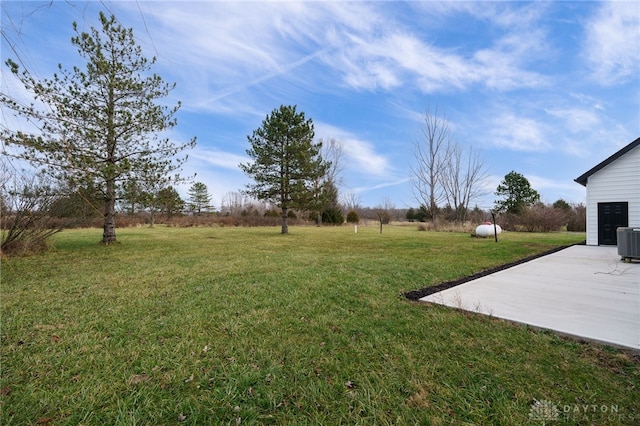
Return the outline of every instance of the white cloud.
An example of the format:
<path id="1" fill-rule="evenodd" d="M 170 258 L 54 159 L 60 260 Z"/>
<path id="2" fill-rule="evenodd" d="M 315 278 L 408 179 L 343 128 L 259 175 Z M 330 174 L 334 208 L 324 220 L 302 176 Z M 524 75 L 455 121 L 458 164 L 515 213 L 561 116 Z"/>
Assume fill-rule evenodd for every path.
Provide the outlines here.
<path id="1" fill-rule="evenodd" d="M 577 100 L 581 105 L 585 105 L 591 108 L 598 110 L 603 111 L 607 109 L 609 105 L 601 100 L 589 95 L 582 93 L 571 93 L 570 96 L 573 99 Z"/>
<path id="2" fill-rule="evenodd" d="M 501 27 L 519 32 L 530 29 L 538 24 L 541 17 L 543 17 L 550 5 L 548 3 L 538 2 L 518 4 L 514 8 L 514 4 L 505 2 L 492 4 L 483 2 L 476 4 L 475 12 L 476 16 L 489 21 Z"/>
<path id="3" fill-rule="evenodd" d="M 540 192 L 551 189 L 556 189 L 571 190 L 575 189 L 576 182 L 563 180 L 560 181 L 536 175 L 527 175 L 526 177 L 530 182 L 532 187 Z"/>
<path id="4" fill-rule="evenodd" d="M 465 13 L 496 26 L 506 33 L 483 48 L 465 52 L 466 47 L 450 48 L 438 47 L 422 33 L 417 33 L 389 11 L 394 9 L 386 3 L 338 2 L 198 2 L 182 3 L 168 2 L 129 4 L 125 2 L 118 5 L 129 10 L 131 20 L 144 14 L 146 34 L 157 51 L 161 66 L 167 69 L 172 80 L 179 81 L 177 96 L 183 100 L 185 110 L 208 112 L 239 116 L 264 109 L 266 100 L 258 92 L 269 81 L 272 97 L 294 85 L 306 88 L 310 91 L 333 91 L 340 84 L 356 90 L 389 91 L 417 88 L 424 93 L 469 89 L 471 85 L 483 85 L 499 91 L 523 87 L 536 87 L 546 83 L 544 76 L 525 68 L 535 49 L 544 50 L 544 32 L 531 29 L 544 7 L 490 7 L 449 4 L 433 8 L 412 5 L 416 13 L 416 20 L 442 13 L 438 9 L 447 9 L 455 20 L 455 14 Z M 274 90 L 275 79 L 278 89 Z"/>
<path id="5" fill-rule="evenodd" d="M 510 112 L 498 115 L 493 121 L 492 128 L 489 132 L 489 143 L 495 146 L 511 150 L 536 152 L 549 150 L 551 146 L 544 135 L 549 133 L 545 129 L 543 124 L 531 118 L 518 116 Z"/>
<path id="6" fill-rule="evenodd" d="M 535 24 L 550 6 L 542 2 L 527 3 L 511 2 L 484 2 L 462 1 L 436 2 L 422 2 L 410 3 L 421 17 L 431 17 L 428 26 L 449 25 L 448 18 L 455 18 L 462 14 L 467 15 L 475 19 L 487 22 L 499 28 L 514 29 Z"/>
<path id="7" fill-rule="evenodd" d="M 372 176 L 379 178 L 388 176 L 392 170 L 389 160 L 384 156 L 376 152 L 374 144 L 360 139 L 355 135 L 347 131 L 325 123 L 316 122 L 314 123 L 316 134 L 319 138 L 334 138 L 342 143 L 345 155 L 348 157 L 347 163 L 347 167 L 349 171 Z"/>
<path id="8" fill-rule="evenodd" d="M 241 163 L 246 163 L 250 161 L 248 157 L 231 153 L 221 151 L 214 149 L 207 149 L 197 148 L 189 153 L 189 157 L 219 168 L 222 168 L 232 170 L 238 170 L 238 165 Z"/>
<path id="9" fill-rule="evenodd" d="M 349 158 L 355 162 L 356 168 L 360 173 L 372 174 L 378 176 L 385 175 L 389 172 L 390 166 L 386 158 L 376 152 L 373 144 L 352 137 L 341 138 L 345 152 Z"/>
<path id="10" fill-rule="evenodd" d="M 570 132 L 575 133 L 583 132 L 591 130 L 600 125 L 601 123 L 600 117 L 595 112 L 578 108 L 558 108 L 554 109 L 549 109 L 545 111 L 552 116 L 562 120 L 564 125 Z"/>
<path id="11" fill-rule="evenodd" d="M 467 63 L 462 57 L 434 47 L 429 45 L 412 35 L 395 33 L 390 35 L 377 46 L 383 49 L 380 54 L 390 56 L 399 68 L 414 75 L 418 85 L 426 92 L 447 87 L 454 87 L 460 89 L 477 79 L 471 68 L 471 64 Z"/>
<path id="12" fill-rule="evenodd" d="M 248 104 L 257 104 L 255 88 L 265 82 L 286 76 L 287 80 L 303 85 L 312 85 L 314 80 L 308 75 L 300 75 L 296 70 L 316 60 L 330 47 L 322 41 L 331 24 L 325 6 L 312 4 L 287 2 L 191 2 L 187 3 L 159 2 L 147 7 L 144 11 L 149 36 L 158 50 L 159 64 L 180 83 L 178 87 L 186 108 L 222 113 L 232 113 L 236 110 L 233 105 L 225 106 L 224 99 L 234 95 Z M 135 16 L 135 6 L 130 5 L 132 16 Z M 241 106 L 240 111 L 248 109 Z"/>
<path id="13" fill-rule="evenodd" d="M 490 48 L 480 50 L 474 54 L 475 65 L 474 69 L 478 79 L 482 80 L 487 87 L 499 90 L 508 90 L 525 87 L 531 88 L 549 85 L 549 79 L 543 75 L 535 72 L 526 70 L 526 65 L 543 50 L 545 45 L 543 32 L 539 30 L 531 30 L 523 34 L 510 34 L 501 39 Z"/>
<path id="14" fill-rule="evenodd" d="M 529 180 L 531 187 L 540 193 L 542 198 L 541 202 L 552 203 L 561 198 L 569 202 L 581 202 L 584 198 L 585 193 L 583 187 L 571 180 L 563 179 L 559 180 L 546 178 L 541 176 L 533 175 L 528 175 L 525 177 Z M 553 199 L 544 196 L 546 194 L 552 194 Z"/>
<path id="15" fill-rule="evenodd" d="M 144 11 L 158 22 L 151 31 L 161 55 L 188 86 L 188 91 L 195 99 L 193 105 L 208 105 L 224 97 L 279 76 L 304 84 L 314 84 L 314 77 L 321 79 L 327 76 L 297 75 L 295 70 L 311 61 L 322 61 L 351 88 L 370 90 L 392 90 L 404 85 L 414 85 L 426 93 L 453 88 L 464 89 L 473 84 L 483 84 L 499 90 L 507 90 L 515 87 L 540 85 L 544 78 L 522 67 L 523 60 L 531 57 L 533 47 L 542 45 L 543 32 L 527 31 L 525 37 L 509 33 L 495 44 L 465 56 L 453 50 L 438 48 L 406 28 L 391 16 L 385 16 L 385 4 L 264 2 L 256 3 L 189 3 L 188 14 L 185 8 L 175 3 L 160 3 Z M 511 22 L 520 15 L 503 11 L 492 16 L 502 25 L 504 20 Z M 520 26 L 535 19 L 526 15 L 519 20 Z M 181 70 L 181 64 L 189 64 Z"/>
<path id="16" fill-rule="evenodd" d="M 389 27 L 380 35 L 363 34 L 347 37 L 339 52 L 332 56 L 323 58 L 329 65 L 342 74 L 345 82 L 354 89 L 374 90 L 379 88 L 390 90 L 402 86 L 415 86 L 425 93 L 454 89 L 465 90 L 471 85 L 480 84 L 499 90 L 508 90 L 518 87 L 534 87 L 546 84 L 546 78 L 540 74 L 524 69 L 523 64 L 530 60 L 533 48 L 540 49 L 542 35 L 535 36 L 530 31 L 526 37 L 510 35 L 493 46 L 479 50 L 467 57 L 453 50 L 435 47 L 411 32 L 403 32 Z"/>
<path id="17" fill-rule="evenodd" d="M 598 11 L 585 25 L 586 37 L 584 50 L 595 80 L 606 85 L 610 85 L 638 78 L 640 74 L 640 7 L 636 1 L 614 1 L 603 3 Z"/>
<path id="18" fill-rule="evenodd" d="M 359 194 L 380 189 L 382 189 L 396 186 L 403 185 L 410 181 L 410 178 L 404 178 L 390 181 L 386 181 L 382 183 L 366 186 L 362 186 L 356 187 L 352 189 L 356 194 Z"/>
<path id="19" fill-rule="evenodd" d="M 538 3 L 524 6 L 502 3 L 446 2 L 442 3 L 416 2 L 411 4 L 425 27 L 443 28 L 452 25 L 464 15 L 466 20 L 485 22 L 497 36 L 484 46 L 471 51 L 463 44 L 450 48 L 437 47 L 431 40 L 422 38 L 414 32 L 405 31 L 402 35 L 397 25 L 389 26 L 387 33 L 371 43 L 376 48 L 372 51 L 379 56 L 392 58 L 397 71 L 405 73 L 405 80 L 412 81 L 424 92 L 429 93 L 450 89 L 467 90 L 472 85 L 480 84 L 493 89 L 502 91 L 525 87 L 530 88 L 549 84 L 549 80 L 544 75 L 527 69 L 528 65 L 535 62 L 537 58 L 550 56 L 551 48 L 546 40 L 547 32 L 539 23 L 548 6 Z"/>

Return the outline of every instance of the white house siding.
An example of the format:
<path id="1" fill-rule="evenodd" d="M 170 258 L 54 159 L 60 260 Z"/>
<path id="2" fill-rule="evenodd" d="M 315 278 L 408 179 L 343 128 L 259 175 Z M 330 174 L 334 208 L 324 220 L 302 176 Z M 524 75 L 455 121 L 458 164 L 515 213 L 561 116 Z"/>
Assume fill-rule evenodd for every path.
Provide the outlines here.
<path id="1" fill-rule="evenodd" d="M 640 145 L 633 149 L 595 173 L 588 178 L 587 189 L 587 245 L 598 245 L 598 203 L 609 202 L 628 202 L 628 208 L 629 226 L 640 226 Z"/>

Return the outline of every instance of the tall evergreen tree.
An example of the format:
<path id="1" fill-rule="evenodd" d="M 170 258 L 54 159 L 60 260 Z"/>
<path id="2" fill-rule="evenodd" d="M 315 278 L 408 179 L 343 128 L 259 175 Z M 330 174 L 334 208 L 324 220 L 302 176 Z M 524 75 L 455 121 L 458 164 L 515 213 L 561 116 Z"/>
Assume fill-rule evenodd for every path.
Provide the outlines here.
<path id="1" fill-rule="evenodd" d="M 247 137 L 252 147 L 246 151 L 253 161 L 239 166 L 255 183 L 247 185 L 246 193 L 258 199 L 276 204 L 281 210 L 282 226 L 280 231 L 284 234 L 288 233 L 288 213 L 290 209 L 308 209 L 314 195 L 313 186 L 326 171 L 328 165 L 319 153 L 323 143 L 313 143 L 314 127 L 311 119 L 306 119 L 304 112 L 297 112 L 297 106 L 282 106 L 274 110 L 263 120 L 262 125 Z"/>
<path id="2" fill-rule="evenodd" d="M 157 199 L 157 204 L 160 212 L 165 214 L 168 219 L 169 219 L 175 215 L 181 213 L 184 208 L 184 202 L 177 191 L 171 186 L 170 186 L 159 191 Z"/>
<path id="3" fill-rule="evenodd" d="M 119 197 L 127 214 L 132 215 L 136 214 L 137 210 L 142 203 L 144 195 L 137 181 L 138 180 L 132 180 L 123 183 L 119 192 Z"/>
<path id="4" fill-rule="evenodd" d="M 322 223 L 337 225 L 341 225 L 344 221 L 343 212 L 338 200 L 338 189 L 331 181 L 327 181 L 323 186 L 322 193 L 322 197 L 324 200 L 324 205 L 321 214 Z"/>
<path id="5" fill-rule="evenodd" d="M 196 182 L 190 187 L 188 191 L 190 206 L 191 210 L 198 215 L 201 215 L 203 211 L 206 212 L 212 208 L 211 204 L 212 196 L 208 192 L 208 188 L 204 183 L 200 182 Z"/>
<path id="6" fill-rule="evenodd" d="M 109 244 L 116 241 L 115 207 L 118 186 L 142 175 L 157 174 L 168 175 L 181 167 L 186 157 L 175 159 L 178 153 L 195 145 L 195 140 L 179 145 L 157 136 L 177 125 L 175 114 L 181 104 L 169 109 L 157 101 L 168 95 L 175 85 L 165 83 L 158 75 L 149 73 L 156 58 L 149 60 L 142 56 L 141 48 L 136 43 L 132 29 L 123 28 L 113 15 L 109 18 L 101 12 L 99 16 L 101 28 L 93 28 L 88 32 L 79 32 L 77 24 L 72 23 L 76 35 L 71 40 L 86 63 L 86 70 L 78 67 L 68 70 L 59 65 L 59 72 L 50 79 L 37 80 L 27 70 L 21 71 L 15 62 L 8 60 L 7 64 L 24 86 L 44 108 L 39 110 L 33 105 L 22 105 L 6 94 L 0 94 L 0 103 L 37 124 L 41 130 L 41 134 L 27 134 L 18 130 L 2 129 L 2 136 L 8 144 L 14 144 L 23 148 L 21 156 L 40 166 L 45 165 L 52 174 L 65 177 L 73 185 L 87 186 L 94 183 L 100 187 L 104 198 L 104 221 L 102 243 Z"/>

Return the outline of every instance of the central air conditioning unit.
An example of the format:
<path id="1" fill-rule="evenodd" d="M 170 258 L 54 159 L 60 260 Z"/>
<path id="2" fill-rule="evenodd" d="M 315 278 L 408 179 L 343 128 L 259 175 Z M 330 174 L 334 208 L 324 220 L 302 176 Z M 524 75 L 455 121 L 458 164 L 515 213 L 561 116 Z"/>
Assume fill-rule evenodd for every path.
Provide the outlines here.
<path id="1" fill-rule="evenodd" d="M 616 231 L 617 237 L 617 245 L 618 253 L 621 257 L 623 261 L 630 261 L 633 259 L 640 259 L 640 228 L 636 227 L 618 227 Z"/>

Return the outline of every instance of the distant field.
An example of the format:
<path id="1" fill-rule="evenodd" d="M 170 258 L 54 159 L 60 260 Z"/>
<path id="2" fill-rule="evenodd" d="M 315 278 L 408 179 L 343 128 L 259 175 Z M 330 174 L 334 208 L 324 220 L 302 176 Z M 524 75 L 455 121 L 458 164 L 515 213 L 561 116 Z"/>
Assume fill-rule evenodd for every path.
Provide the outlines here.
<path id="1" fill-rule="evenodd" d="M 327 425 L 448 424 L 509 425 L 542 424 L 538 400 L 557 404 L 557 418 L 572 424 L 637 424 L 640 418 L 640 365 L 637 357 L 607 347 L 581 343 L 497 319 L 406 300 L 402 293 L 450 280 L 560 246 L 584 240 L 584 234 L 536 234 L 504 233 L 499 240 L 469 238 L 469 234 L 420 232 L 414 226 L 386 226 L 381 235 L 377 226 L 361 226 L 356 235 L 352 227 L 291 227 L 289 235 L 281 235 L 278 228 L 156 228 L 118 229 L 119 244 L 107 247 L 98 244 L 102 231 L 94 229 L 64 231 L 54 237 L 52 250 L 34 257 L 2 259 L 0 424 L 4 425 L 43 424 L 129 425 L 140 424 L 306 424 Z M 586 404 L 601 407 L 592 413 L 565 412 Z"/>

